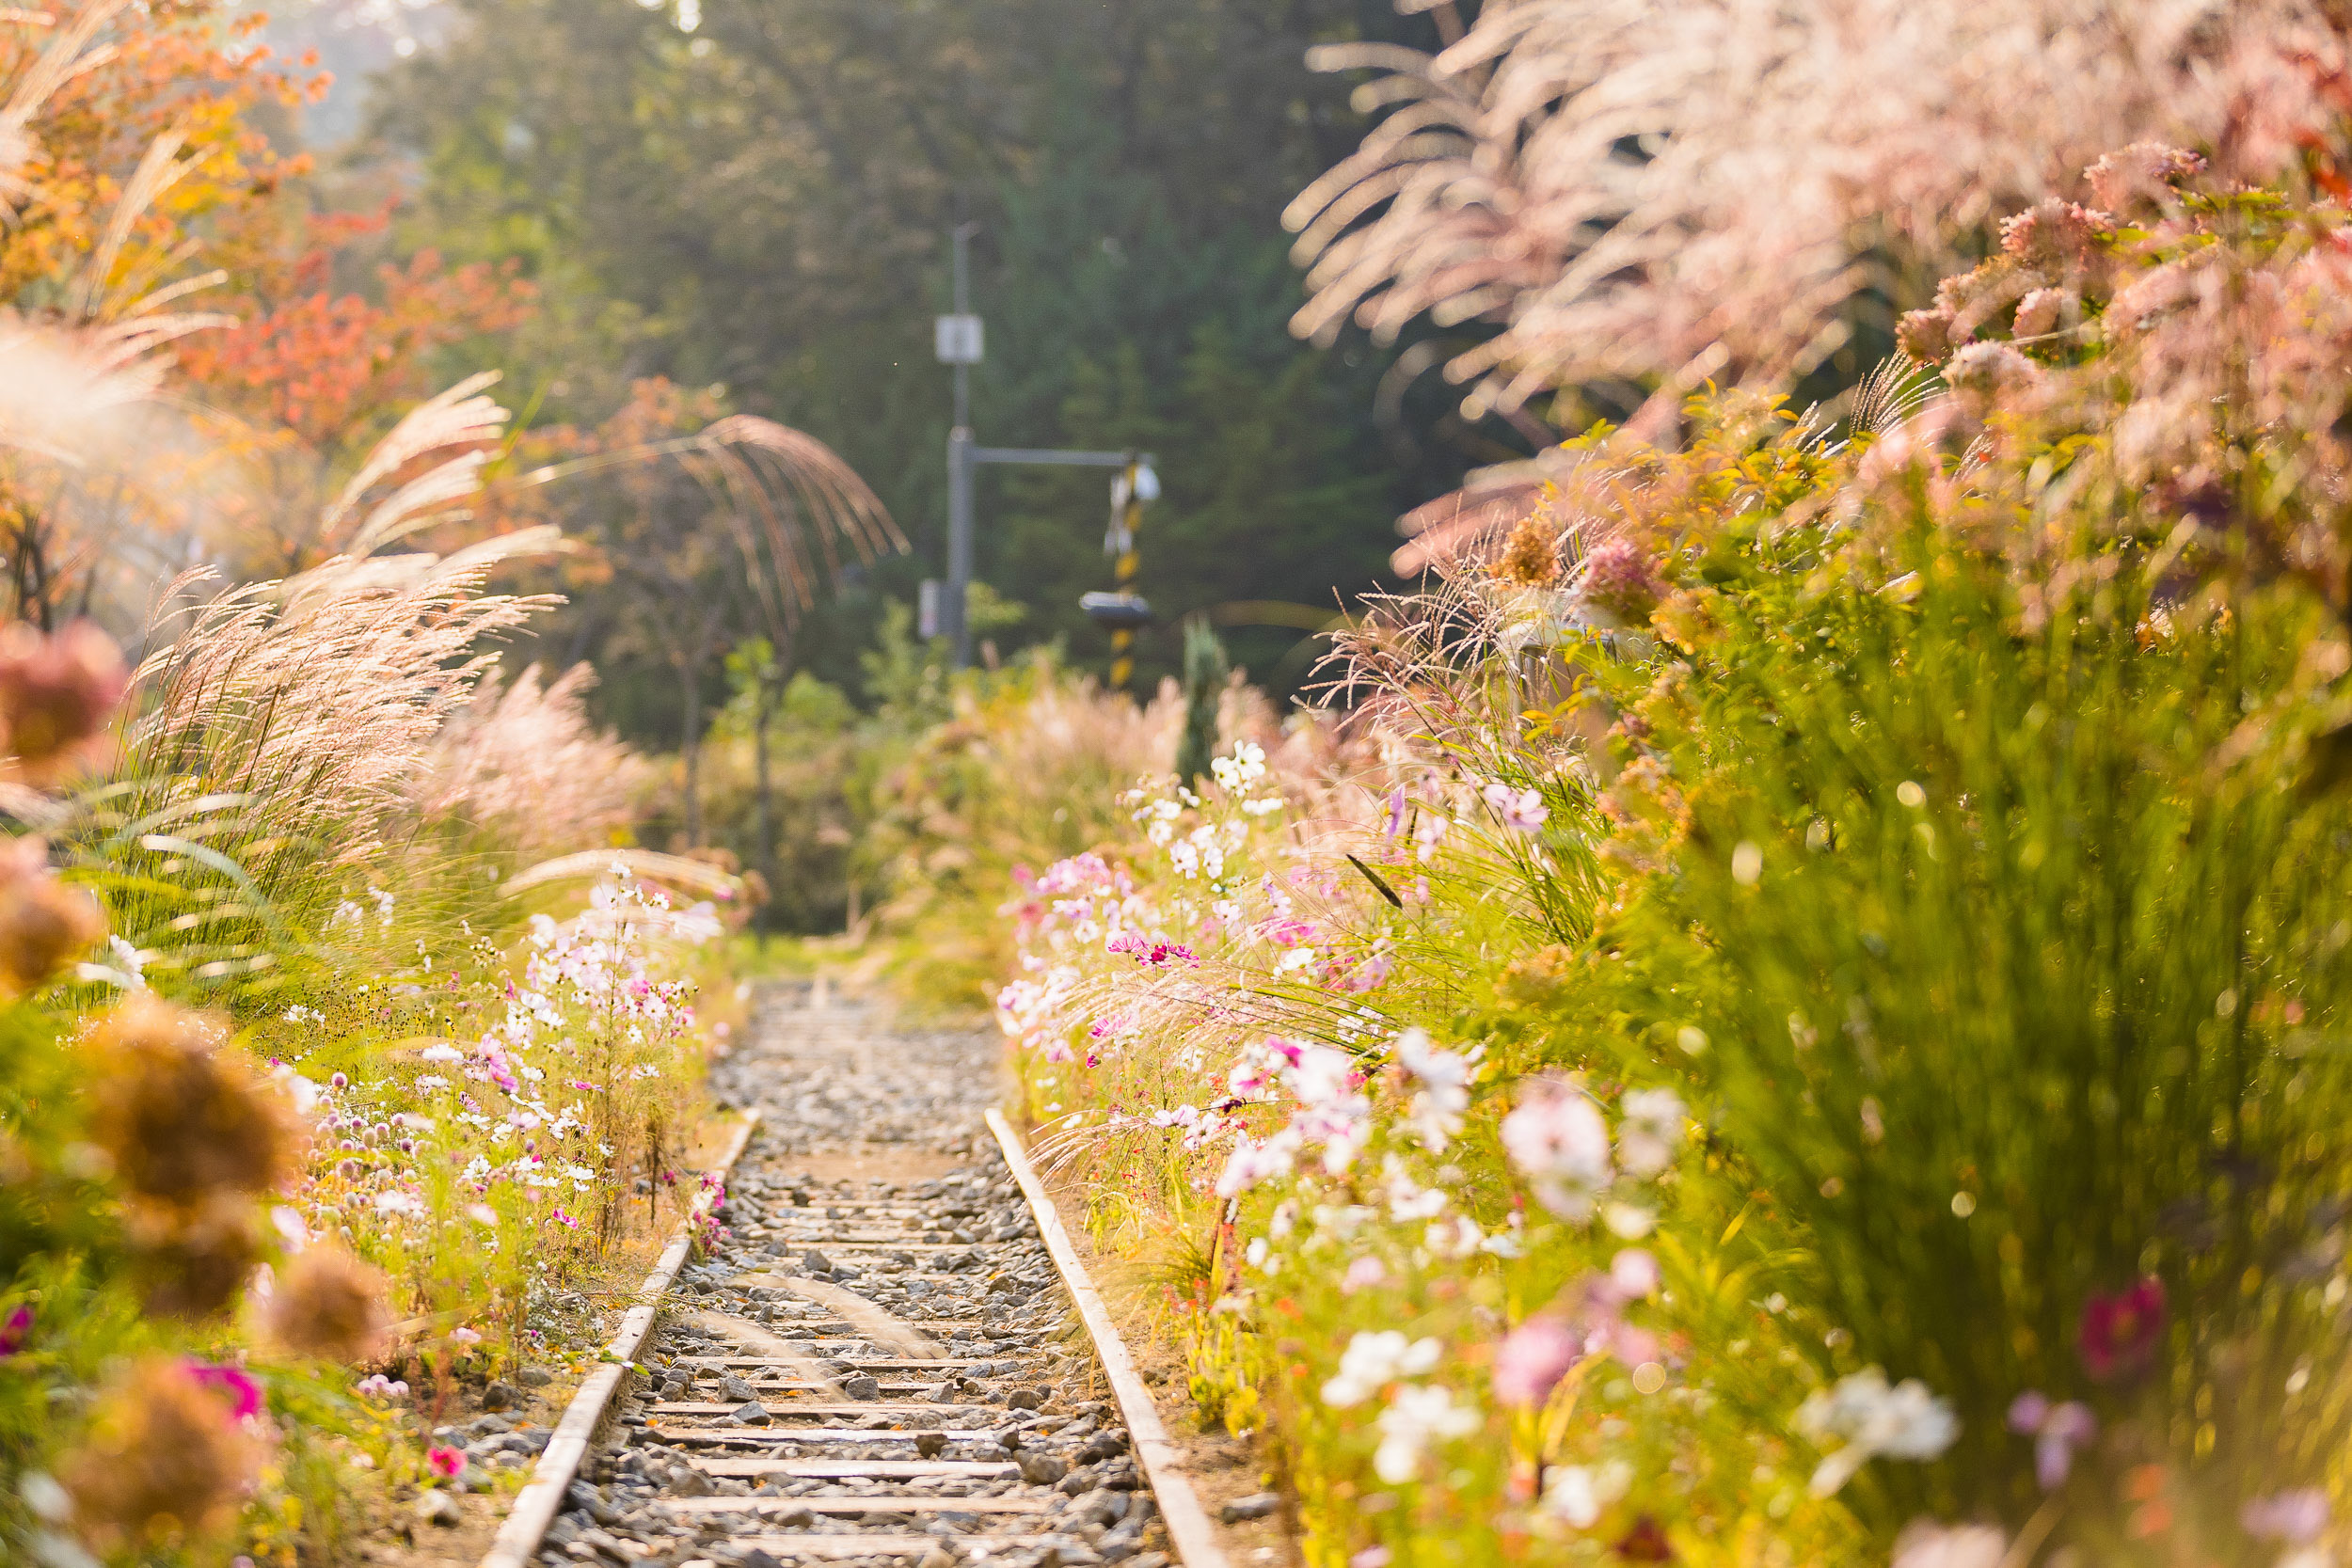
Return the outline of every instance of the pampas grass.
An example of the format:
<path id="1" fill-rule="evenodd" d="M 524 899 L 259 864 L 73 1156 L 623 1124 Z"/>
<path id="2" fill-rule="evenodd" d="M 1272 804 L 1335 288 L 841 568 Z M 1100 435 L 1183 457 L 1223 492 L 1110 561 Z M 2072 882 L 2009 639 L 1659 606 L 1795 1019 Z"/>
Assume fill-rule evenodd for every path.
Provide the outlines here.
<path id="1" fill-rule="evenodd" d="M 2308 0 L 1841 0 L 1792 7 L 1744 0 L 1490 0 L 1457 39 L 1434 55 L 1389 45 L 1328 45 L 1310 56 L 1322 69 L 1370 71 L 1355 101 L 1363 112 L 1388 111 L 1354 153 L 1299 196 L 1285 214 L 1313 293 L 1292 325 L 1321 341 L 1351 321 L 1386 341 L 1417 318 L 1469 332 L 1444 365 L 1474 413 L 1514 410 L 1565 386 L 1616 382 L 1648 394 L 1648 425 L 1668 426 L 1682 397 L 1710 378 L 1770 386 L 1818 364 L 1847 342 L 1865 314 L 1922 303 L 1939 277 L 1981 252 L 1994 217 L 2049 195 L 2081 196 L 2085 167 L 2106 152 L 2153 136 L 2214 150 L 2225 174 L 2256 182 L 2279 176 L 2335 119 L 2327 98 L 2346 59 L 2343 20 Z M 1453 10 L 1431 0 L 1400 0 L 1400 10 Z"/>

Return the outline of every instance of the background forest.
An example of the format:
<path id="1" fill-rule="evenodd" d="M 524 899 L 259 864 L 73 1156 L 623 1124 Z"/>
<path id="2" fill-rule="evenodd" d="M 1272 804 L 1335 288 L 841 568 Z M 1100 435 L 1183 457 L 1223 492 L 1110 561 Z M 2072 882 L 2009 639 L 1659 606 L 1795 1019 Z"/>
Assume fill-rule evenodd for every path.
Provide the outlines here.
<path id="1" fill-rule="evenodd" d="M 1381 578 L 1396 514 L 1451 487 L 1467 461 L 1522 454 L 1512 432 L 1459 429 L 1443 388 L 1416 389 L 1361 340 L 1311 349 L 1283 330 L 1303 297 L 1279 220 L 1287 201 L 1361 136 L 1345 80 L 1307 70 L 1311 45 L 1360 37 L 1435 37 L 1429 24 L 1358 0 L 1102 6 L 1086 0 L 997 0 L 908 7 L 771 1 L 650 8 L 634 0 L 457 0 L 435 7 L 322 6 L 275 24 L 285 46 L 316 45 L 347 79 L 304 120 L 325 146 L 318 200 L 359 208 L 415 180 L 375 250 L 515 266 L 537 298 L 500 352 L 513 398 L 540 424 L 598 425 L 648 376 L 707 391 L 710 406 L 766 414 L 823 438 L 875 485 L 914 548 L 852 578 L 803 640 L 798 664 L 857 693 L 859 648 L 944 558 L 946 374 L 931 358 L 930 316 L 947 306 L 949 229 L 975 224 L 973 298 L 990 335 L 975 388 L 976 427 L 989 443 L 1149 448 L 1159 454 L 1167 493 L 1146 522 L 1143 587 L 1165 616 L 1141 651 L 1145 684 L 1175 670 L 1178 617 L 1209 610 L 1251 674 L 1288 689 L 1306 673 L 1300 634 Z M 1081 592 L 1106 585 L 1099 474 L 997 470 L 981 483 L 978 573 L 1006 602 L 987 632 L 1001 654 L 1059 638 L 1082 663 L 1103 657 L 1103 637 L 1076 610 Z M 564 662 L 588 656 L 603 674 L 598 707 L 631 736 L 676 746 L 673 663 L 620 595 L 579 594 L 542 634 Z M 342 263 L 359 287 L 374 256 L 361 246 Z"/>

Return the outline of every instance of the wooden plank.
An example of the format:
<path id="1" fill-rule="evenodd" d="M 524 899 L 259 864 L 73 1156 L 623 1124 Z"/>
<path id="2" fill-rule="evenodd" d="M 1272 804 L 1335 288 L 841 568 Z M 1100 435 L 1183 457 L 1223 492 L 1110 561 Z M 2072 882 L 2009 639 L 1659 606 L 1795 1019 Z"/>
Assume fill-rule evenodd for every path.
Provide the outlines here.
<path id="1" fill-rule="evenodd" d="M 742 1549 L 758 1548 L 780 1560 L 828 1560 L 883 1556 L 918 1557 L 942 1546 L 978 1556 L 1042 1544 L 1055 1538 L 1042 1535 L 956 1535 L 883 1534 L 765 1535 L 740 1538 L 733 1544 Z"/>
<path id="2" fill-rule="evenodd" d="M 697 1455 L 687 1458 L 691 1466 L 719 1477 L 743 1477 L 781 1475 L 803 1479 L 903 1479 L 923 1476 L 956 1476 L 992 1479 L 1017 1475 L 1019 1466 L 1011 1462 L 715 1458 Z"/>
<path id="3" fill-rule="evenodd" d="M 770 1416 L 914 1416 L 918 1412 L 925 1416 L 992 1416 L 1005 1421 L 1017 1414 L 1002 1406 L 936 1406 L 928 1399 L 875 1399 L 858 1403 L 803 1403 L 787 1401 L 766 1409 Z M 726 1406 L 736 1412 L 742 1406 Z M 656 1417 L 661 1411 L 656 1406 Z"/>
<path id="4" fill-rule="evenodd" d="M 1051 1197 L 1031 1166 L 1016 1133 L 1000 1111 L 991 1107 L 985 1116 L 1026 1199 L 1051 1256 L 1085 1323 L 1129 1433 L 1132 1450 L 1153 1492 L 1178 1560 L 1189 1568 L 1229 1568 L 1229 1563 L 1196 1494 L 1181 1471 L 1182 1456 L 1172 1442 L 1105 1306 L 1064 1229 Z"/>
<path id="5" fill-rule="evenodd" d="M 780 1334 L 815 1328 L 848 1330 L 851 1332 L 832 1336 L 838 1342 L 860 1342 L 871 1337 L 859 1337 L 854 1332 L 856 1325 L 839 1318 L 817 1318 L 801 1320 L 781 1319 L 762 1326 Z M 985 1319 L 974 1317 L 955 1320 L 932 1320 L 902 1319 L 898 1321 L 906 1326 L 923 1332 L 947 1332 L 985 1329 Z M 1051 1332 L 1044 1328 L 1023 1328 L 998 1331 L 1009 1338 L 1032 1338 Z M 818 1343 L 827 1342 L 825 1337 L 818 1336 Z M 983 1335 L 993 1339 L 996 1335 Z"/>
<path id="6" fill-rule="evenodd" d="M 665 1500 L 660 1506 L 675 1514 L 703 1514 L 739 1513 L 787 1513 L 801 1507 L 820 1513 L 959 1512 L 977 1513 L 1040 1513 L 1050 1508 L 1049 1498 L 993 1497 L 960 1497 L 930 1494 L 893 1494 L 852 1497 L 708 1497 Z"/>
<path id="7" fill-rule="evenodd" d="M 654 1268 L 638 1289 L 635 1304 L 624 1317 L 619 1332 L 606 1348 L 603 1360 L 577 1390 L 534 1468 L 532 1479 L 522 1488 L 481 1562 L 481 1568 L 525 1568 L 560 1509 L 603 1413 L 652 1326 L 670 1284 L 689 1256 L 696 1228 L 718 1196 L 719 1187 L 706 1185 L 697 1193 Z M 760 1119 L 757 1109 L 747 1113 L 713 1171 L 723 1180 L 740 1157 Z"/>
<path id="8" fill-rule="evenodd" d="M 852 1249 L 877 1251 L 902 1250 L 910 1252 L 961 1252 L 977 1247 L 1012 1244 L 1009 1243 L 974 1242 L 970 1243 L 930 1243 L 884 1237 L 817 1238 L 780 1236 L 771 1230 L 759 1239 L 801 1243 L 803 1250 L 828 1251 Z"/>
<path id="9" fill-rule="evenodd" d="M 994 1357 L 976 1358 L 905 1359 L 881 1357 L 828 1356 L 818 1359 L 837 1360 L 859 1370 L 907 1370 L 962 1368 L 993 1363 Z M 671 1366 L 734 1367 L 758 1368 L 794 1365 L 778 1359 L 751 1356 L 677 1356 L 673 1359 Z"/>
<path id="10" fill-rule="evenodd" d="M 663 1442 L 679 1443 L 704 1440 L 755 1443 L 899 1441 L 912 1442 L 924 1435 L 936 1434 L 952 1443 L 995 1443 L 995 1429 L 961 1430 L 903 1428 L 876 1429 L 824 1427 L 738 1428 L 699 1428 L 664 1425 L 647 1428 L 649 1435 Z"/>

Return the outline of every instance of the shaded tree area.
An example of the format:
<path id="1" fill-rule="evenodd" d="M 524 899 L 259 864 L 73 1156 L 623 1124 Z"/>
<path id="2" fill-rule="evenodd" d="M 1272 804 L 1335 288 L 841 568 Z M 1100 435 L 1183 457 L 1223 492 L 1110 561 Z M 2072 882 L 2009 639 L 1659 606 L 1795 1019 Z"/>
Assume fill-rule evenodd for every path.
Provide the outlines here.
<path id="1" fill-rule="evenodd" d="M 1380 581 L 1397 512 L 1451 486 L 1475 444 L 1411 441 L 1403 432 L 1444 427 L 1453 395 L 1439 384 L 1382 399 L 1388 358 L 1356 338 L 1315 351 L 1284 331 L 1301 295 L 1279 217 L 1288 200 L 1361 136 L 1345 82 L 1305 70 L 1311 44 L 1368 35 L 1431 41 L 1375 0 L 458 0 L 446 42 L 398 65 L 378 83 L 373 125 L 381 145 L 421 163 L 402 242 L 464 261 L 516 259 L 543 303 L 514 348 L 511 396 L 542 420 L 594 424 L 627 399 L 632 380 L 658 374 L 808 431 L 834 446 L 872 483 L 913 540 L 914 552 L 859 574 L 800 638 L 801 665 L 849 686 L 888 600 L 908 601 L 944 559 L 946 373 L 932 359 L 930 318 L 947 304 L 946 230 L 975 222 L 974 307 L 988 319 L 988 359 L 975 374 L 976 428 L 989 444 L 1141 447 L 1158 453 L 1167 494 L 1145 520 L 1143 585 L 1164 620 L 1139 650 L 1142 680 L 1176 671 L 1180 615 L 1220 612 L 1238 663 L 1279 688 L 1304 674 L 1300 631 L 1252 602 L 1328 607 Z M 1101 473 L 991 470 L 979 486 L 979 575 L 1024 611 L 997 646 L 1060 639 L 1082 663 L 1104 652 L 1074 601 L 1109 578 L 1100 546 L 1107 496 Z M 601 650 L 604 608 L 585 594 L 550 636 L 599 658 L 609 716 L 649 738 L 675 733 L 674 680 Z"/>

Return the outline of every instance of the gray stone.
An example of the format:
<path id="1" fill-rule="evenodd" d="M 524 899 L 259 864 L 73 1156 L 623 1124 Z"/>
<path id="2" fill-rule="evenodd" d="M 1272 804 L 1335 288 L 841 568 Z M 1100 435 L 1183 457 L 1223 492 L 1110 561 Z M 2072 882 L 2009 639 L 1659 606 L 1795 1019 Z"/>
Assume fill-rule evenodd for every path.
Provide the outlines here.
<path id="1" fill-rule="evenodd" d="M 493 1381 L 485 1386 L 483 1396 L 484 1409 L 491 1411 L 501 1411 L 512 1408 L 520 1402 L 520 1395 L 513 1386 L 501 1381 Z"/>
<path id="2" fill-rule="evenodd" d="M 517 1372 L 516 1381 L 528 1387 L 546 1387 L 553 1382 L 552 1374 L 544 1369 L 528 1366 Z"/>
<path id="3" fill-rule="evenodd" d="M 863 1401 L 877 1399 L 880 1394 L 879 1381 L 870 1375 L 860 1373 L 843 1379 L 840 1386 L 843 1393 L 850 1399 Z"/>
<path id="4" fill-rule="evenodd" d="M 774 1417 L 760 1403 L 755 1400 L 747 1402 L 732 1412 L 731 1418 L 740 1424 L 754 1426 L 766 1426 L 772 1423 Z"/>
<path id="5" fill-rule="evenodd" d="M 1068 1465 L 1064 1461 L 1049 1454 L 1032 1452 L 1021 1455 L 1018 1462 L 1020 1474 L 1024 1481 L 1031 1485 L 1049 1485 L 1060 1481 L 1068 1472 Z"/>
<path id="6" fill-rule="evenodd" d="M 684 1497 L 697 1497 L 712 1496 L 716 1490 L 712 1477 L 689 1465 L 680 1465 L 673 1467 L 669 1475 L 668 1489 L 673 1495 Z"/>
<path id="7" fill-rule="evenodd" d="M 1219 1516 L 1223 1523 L 1231 1524 L 1266 1517 L 1278 1512 L 1280 1506 L 1280 1497 L 1272 1493 L 1261 1493 L 1231 1500 L 1220 1506 Z"/>
<path id="8" fill-rule="evenodd" d="M 740 1402 L 752 1401 L 757 1397 L 755 1391 L 749 1382 L 738 1374 L 726 1373 L 720 1378 L 718 1387 L 723 1399 Z"/>
<path id="9" fill-rule="evenodd" d="M 1044 1396 L 1036 1388 L 1018 1388 L 1007 1395 L 1005 1402 L 1008 1408 L 1018 1410 L 1038 1410 L 1045 1402 Z"/>
<path id="10" fill-rule="evenodd" d="M 447 1492 L 439 1489 L 427 1489 L 417 1499 L 413 1509 L 420 1523 L 437 1528 L 453 1528 L 462 1523 L 463 1513 L 458 1504 Z"/>

